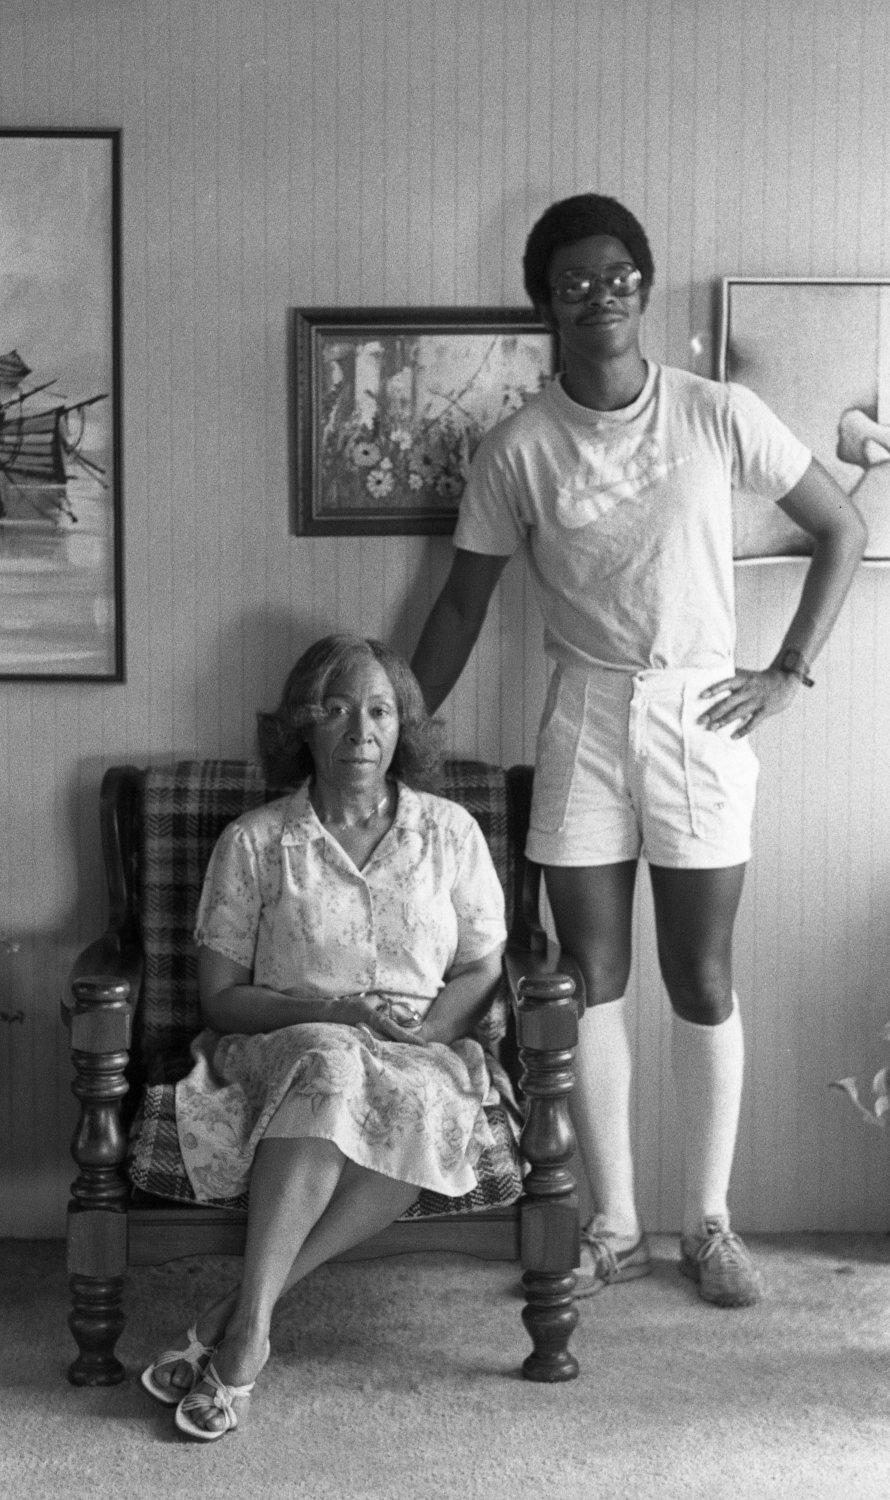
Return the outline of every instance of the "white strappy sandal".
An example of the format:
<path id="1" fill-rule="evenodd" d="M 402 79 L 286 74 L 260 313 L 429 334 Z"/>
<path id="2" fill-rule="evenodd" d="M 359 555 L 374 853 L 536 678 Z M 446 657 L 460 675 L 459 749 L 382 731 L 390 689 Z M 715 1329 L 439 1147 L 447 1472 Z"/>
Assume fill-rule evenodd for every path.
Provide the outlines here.
<path id="1" fill-rule="evenodd" d="M 201 1380 L 212 1386 L 212 1392 L 193 1390 L 179 1401 L 175 1415 L 175 1422 L 178 1429 L 190 1437 L 203 1441 L 214 1441 L 237 1429 L 240 1416 L 245 1414 L 255 1382 L 240 1386 L 229 1386 L 222 1381 L 211 1360 L 202 1374 Z M 219 1410 L 225 1418 L 225 1425 L 219 1428 L 206 1428 L 192 1421 L 189 1412 L 200 1412 L 205 1415 Z"/>
<path id="2" fill-rule="evenodd" d="M 202 1375 L 213 1351 L 213 1346 L 206 1346 L 197 1338 L 196 1324 L 187 1329 L 188 1347 L 181 1349 L 172 1349 L 162 1352 L 141 1374 L 141 1384 L 153 1398 L 168 1406 L 177 1406 L 187 1393 L 183 1389 L 159 1384 L 155 1381 L 155 1371 L 161 1366 L 183 1362 L 191 1367 L 193 1374 L 193 1386 Z"/>

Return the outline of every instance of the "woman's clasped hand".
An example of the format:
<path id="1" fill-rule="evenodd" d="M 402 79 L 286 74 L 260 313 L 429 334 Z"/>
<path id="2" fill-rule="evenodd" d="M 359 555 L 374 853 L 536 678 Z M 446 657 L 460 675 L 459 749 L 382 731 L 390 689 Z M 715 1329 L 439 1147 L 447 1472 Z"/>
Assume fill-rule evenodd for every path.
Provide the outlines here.
<path id="1" fill-rule="evenodd" d="M 414 1006 L 404 1001 L 373 994 L 362 993 L 357 995 L 341 997 L 342 1012 L 337 1017 L 347 1024 L 368 1026 L 394 1039 L 416 1044 L 427 1039 L 423 1033 L 423 1016 Z"/>

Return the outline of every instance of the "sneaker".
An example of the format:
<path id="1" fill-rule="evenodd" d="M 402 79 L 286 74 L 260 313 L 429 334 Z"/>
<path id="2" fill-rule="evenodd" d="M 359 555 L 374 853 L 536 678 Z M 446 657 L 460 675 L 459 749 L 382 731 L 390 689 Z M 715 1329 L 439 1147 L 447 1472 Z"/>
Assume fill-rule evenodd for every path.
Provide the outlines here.
<path id="1" fill-rule="evenodd" d="M 581 1231 L 581 1267 L 575 1272 L 576 1280 L 574 1295 L 575 1299 L 593 1296 L 611 1284 L 638 1279 L 650 1275 L 652 1268 L 648 1244 L 644 1234 L 625 1248 L 620 1248 L 620 1240 L 613 1234 L 586 1229 Z"/>
<path id="2" fill-rule="evenodd" d="M 758 1302 L 762 1294 L 762 1280 L 744 1243 L 721 1218 L 703 1220 L 698 1233 L 681 1239 L 680 1272 L 698 1284 L 699 1295 L 707 1302 L 724 1307 L 750 1306 Z"/>

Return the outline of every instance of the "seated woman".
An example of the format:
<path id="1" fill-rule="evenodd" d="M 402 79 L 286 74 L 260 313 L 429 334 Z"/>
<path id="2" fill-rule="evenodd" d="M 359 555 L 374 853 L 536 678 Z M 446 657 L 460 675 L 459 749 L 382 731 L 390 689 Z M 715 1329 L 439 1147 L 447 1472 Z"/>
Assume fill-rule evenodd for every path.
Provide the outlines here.
<path id="1" fill-rule="evenodd" d="M 242 816 L 224 831 L 211 856 L 197 917 L 199 995 L 205 1028 L 193 1043 L 193 1070 L 177 1087 L 177 1124 L 184 1161 L 199 1201 L 235 1196 L 249 1185 L 247 1237 L 240 1285 L 200 1314 L 181 1347 L 160 1354 L 141 1376 L 147 1391 L 176 1410 L 176 1425 L 192 1437 L 213 1441 L 235 1427 L 269 1351 L 270 1320 L 278 1298 L 311 1270 L 397 1220 L 424 1187 L 454 1197 L 475 1187 L 474 1163 L 491 1138 L 483 1107 L 491 1089 L 481 1046 L 467 1035 L 486 1009 L 498 982 L 505 931 L 503 894 L 482 832 L 467 811 L 425 789 L 439 766 L 422 694 L 407 664 L 377 642 L 331 635 L 313 645 L 293 667 L 276 713 L 260 716 L 260 751 L 270 781 L 297 786 L 293 794 Z"/>

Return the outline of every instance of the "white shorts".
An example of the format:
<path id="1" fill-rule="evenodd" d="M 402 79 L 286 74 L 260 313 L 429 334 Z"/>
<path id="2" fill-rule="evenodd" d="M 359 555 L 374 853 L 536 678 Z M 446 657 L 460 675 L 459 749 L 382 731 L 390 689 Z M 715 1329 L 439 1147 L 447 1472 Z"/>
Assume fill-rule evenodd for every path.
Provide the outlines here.
<path id="1" fill-rule="evenodd" d="M 747 862 L 751 852 L 751 829 L 759 765 L 749 739 L 732 740 L 731 729 L 709 730 L 696 722 L 708 705 L 700 700 L 703 688 L 732 674 L 730 670 L 648 670 L 634 674 L 603 669 L 588 671 L 557 666 L 551 678 L 538 736 L 534 788 L 526 853 L 536 863 L 558 866 L 597 866 L 635 859 L 642 853 L 651 864 L 673 868 L 720 868 Z"/>

